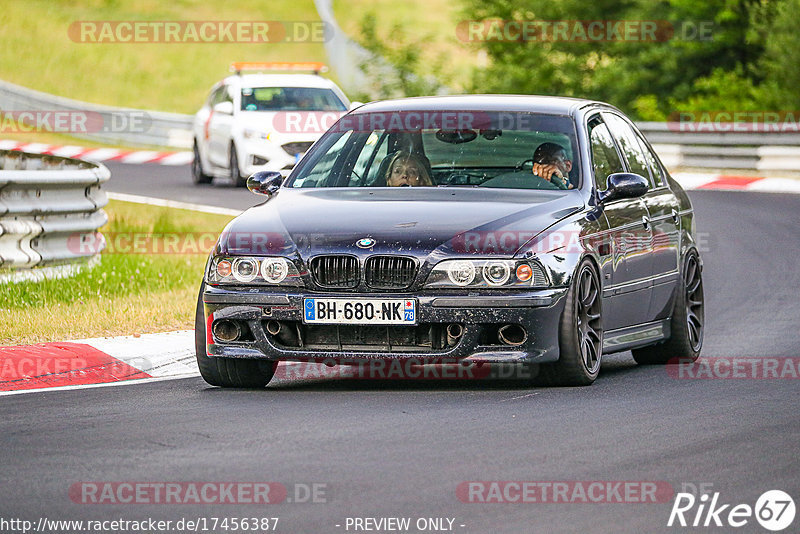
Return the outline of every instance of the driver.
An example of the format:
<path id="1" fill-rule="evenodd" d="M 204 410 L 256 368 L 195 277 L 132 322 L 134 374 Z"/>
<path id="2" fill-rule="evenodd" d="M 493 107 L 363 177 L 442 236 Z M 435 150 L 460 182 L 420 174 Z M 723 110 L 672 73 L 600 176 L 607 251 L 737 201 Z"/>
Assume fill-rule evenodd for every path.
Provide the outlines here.
<path id="1" fill-rule="evenodd" d="M 433 183 L 425 165 L 420 157 L 414 154 L 403 151 L 399 151 L 392 156 L 392 160 L 388 168 L 386 177 L 386 184 L 391 187 L 406 186 L 433 186 Z"/>
<path id="2" fill-rule="evenodd" d="M 532 173 L 552 183 L 562 189 L 571 189 L 575 186 L 569 182 L 569 173 L 572 169 L 572 162 L 568 158 L 566 150 L 559 144 L 550 142 L 546 142 L 539 145 L 534 153 L 533 162 Z"/>

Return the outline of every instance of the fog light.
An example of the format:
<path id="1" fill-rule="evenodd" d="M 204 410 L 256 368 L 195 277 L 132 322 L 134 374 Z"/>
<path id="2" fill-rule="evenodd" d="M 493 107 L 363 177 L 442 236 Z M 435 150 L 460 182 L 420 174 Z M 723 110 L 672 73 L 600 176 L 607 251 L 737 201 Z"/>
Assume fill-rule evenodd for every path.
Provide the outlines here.
<path id="1" fill-rule="evenodd" d="M 469 261 L 454 261 L 449 264 L 448 269 L 448 278 L 455 284 L 461 286 L 465 286 L 470 284 L 475 279 L 476 271 L 474 264 Z"/>
<path id="2" fill-rule="evenodd" d="M 483 274 L 484 278 L 490 285 L 497 286 L 504 284 L 510 279 L 510 268 L 505 262 L 488 262 L 483 269 Z"/>
<path id="3" fill-rule="evenodd" d="M 228 320 L 219 320 L 212 325 L 212 334 L 218 339 L 224 342 L 232 342 L 238 340 L 241 336 L 241 330 L 239 326 L 236 322 Z"/>
<path id="4" fill-rule="evenodd" d="M 250 282 L 258 275 L 258 264 L 254 259 L 248 258 L 238 258 L 233 262 L 232 269 L 234 278 L 240 282 Z"/>

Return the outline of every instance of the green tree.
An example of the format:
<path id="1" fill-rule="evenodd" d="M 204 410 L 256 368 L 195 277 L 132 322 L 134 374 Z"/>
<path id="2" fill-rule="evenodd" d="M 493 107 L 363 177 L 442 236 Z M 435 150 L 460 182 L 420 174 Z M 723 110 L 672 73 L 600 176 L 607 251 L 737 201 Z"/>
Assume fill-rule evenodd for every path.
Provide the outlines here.
<path id="1" fill-rule="evenodd" d="M 464 0 L 467 18 L 481 20 L 496 18 L 520 21 L 657 21 L 658 39 L 654 40 L 491 40 L 480 43 L 491 59 L 488 68 L 476 70 L 473 91 L 480 92 L 565 95 L 608 101 L 639 118 L 661 120 L 683 106 L 747 109 L 763 104 L 768 86 L 778 71 L 791 69 L 797 73 L 797 65 L 788 65 L 786 50 L 796 50 L 799 45 L 790 21 L 797 21 L 797 0 L 666 0 L 655 2 L 649 0 L 601 1 L 591 4 L 578 0 L 555 2 L 551 0 Z M 774 94 L 783 94 L 785 85 L 775 85 Z"/>

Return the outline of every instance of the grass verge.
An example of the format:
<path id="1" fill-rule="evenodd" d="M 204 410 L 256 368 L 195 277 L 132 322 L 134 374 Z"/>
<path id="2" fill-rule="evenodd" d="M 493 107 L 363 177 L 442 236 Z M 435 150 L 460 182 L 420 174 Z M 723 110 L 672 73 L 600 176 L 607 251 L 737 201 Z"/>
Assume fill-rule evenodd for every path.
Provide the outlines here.
<path id="1" fill-rule="evenodd" d="M 170 2 L 159 0 L 140 0 L 136 2 L 120 2 L 113 0 L 89 0 L 78 2 L 63 0 L 4 0 L 0 15 L 0 79 L 41 91 L 95 103 L 193 114 L 202 104 L 210 87 L 228 74 L 228 67 L 232 61 L 326 61 L 323 43 L 306 41 L 265 43 L 230 42 L 188 43 L 159 43 L 141 42 L 91 43 L 74 41 L 68 32 L 71 24 L 84 21 L 320 21 L 312 0 L 285 2 L 264 2 L 260 0 L 228 0 L 224 3 L 189 0 Z"/>
<path id="2" fill-rule="evenodd" d="M 117 201 L 111 201 L 106 208 L 110 221 L 102 230 L 111 244 L 99 265 L 66 279 L 0 285 L 0 345 L 12 345 L 116 335 L 126 335 L 192 328 L 197 295 L 209 249 L 204 248 L 232 217 Z M 178 235 L 183 246 L 162 253 L 144 245 L 140 247 L 134 245 L 136 236 L 157 236 Z M 115 253 L 113 243 L 115 239 L 117 251 L 148 251 L 148 253 Z M 199 243 L 195 237 L 201 234 L 207 237 Z"/>

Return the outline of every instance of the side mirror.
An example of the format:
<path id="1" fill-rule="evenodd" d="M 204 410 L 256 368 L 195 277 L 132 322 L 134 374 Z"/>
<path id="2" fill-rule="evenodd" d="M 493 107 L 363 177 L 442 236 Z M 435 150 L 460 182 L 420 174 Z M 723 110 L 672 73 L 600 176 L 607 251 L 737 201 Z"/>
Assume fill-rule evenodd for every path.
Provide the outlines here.
<path id="1" fill-rule="evenodd" d="M 605 203 L 614 200 L 628 198 L 635 198 L 643 196 L 647 191 L 649 187 L 648 180 L 640 175 L 632 173 L 614 173 L 608 176 L 607 183 L 607 190 L 599 192 L 599 203 Z"/>
<path id="2" fill-rule="evenodd" d="M 276 194 L 280 188 L 283 182 L 283 177 L 280 172 L 274 171 L 261 171 L 253 174 L 247 180 L 247 188 L 253 193 L 270 197 Z"/>
<path id="3" fill-rule="evenodd" d="M 224 101 L 216 104 L 213 107 L 214 112 L 221 114 L 232 115 L 234 110 L 232 101 Z"/>

